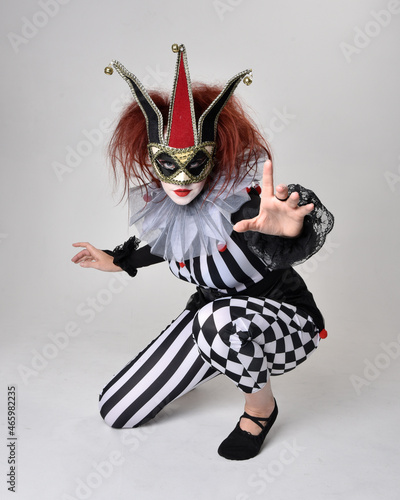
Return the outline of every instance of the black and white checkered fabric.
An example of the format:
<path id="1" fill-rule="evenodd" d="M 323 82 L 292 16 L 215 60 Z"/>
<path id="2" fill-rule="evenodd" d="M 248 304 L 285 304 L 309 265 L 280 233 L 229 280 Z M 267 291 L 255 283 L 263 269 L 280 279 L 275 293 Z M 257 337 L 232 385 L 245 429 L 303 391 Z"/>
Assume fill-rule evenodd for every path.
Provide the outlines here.
<path id="1" fill-rule="evenodd" d="M 193 336 L 203 359 L 213 367 L 230 378 L 242 391 L 248 393 L 255 392 L 265 385 L 270 375 L 279 375 L 294 368 L 306 359 L 318 345 L 319 338 L 318 331 L 311 317 L 302 314 L 293 306 L 268 299 L 236 296 L 218 299 L 202 307 L 193 321 Z"/>

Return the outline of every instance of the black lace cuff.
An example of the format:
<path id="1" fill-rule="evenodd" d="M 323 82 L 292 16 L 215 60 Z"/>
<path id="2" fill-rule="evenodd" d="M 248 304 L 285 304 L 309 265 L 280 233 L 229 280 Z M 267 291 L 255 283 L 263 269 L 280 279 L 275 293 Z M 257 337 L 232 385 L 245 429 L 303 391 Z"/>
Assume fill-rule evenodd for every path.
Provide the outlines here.
<path id="1" fill-rule="evenodd" d="M 266 235 L 256 232 L 250 232 L 243 233 L 249 247 L 266 265 L 270 269 L 280 269 L 299 264 L 303 262 L 320 250 L 324 243 L 327 235 L 333 228 L 334 220 L 333 216 L 323 205 L 313 191 L 307 189 L 297 184 L 289 184 L 289 195 L 295 191 L 299 193 L 300 197 L 299 205 L 302 206 L 310 203 L 314 203 L 314 210 L 304 218 L 303 230 L 299 236 L 295 238 L 287 238 L 276 236 Z M 245 209 L 243 215 L 247 218 L 251 218 L 257 215 L 252 207 L 248 209 L 253 213 L 247 213 Z"/>
<path id="2" fill-rule="evenodd" d="M 113 251 L 109 251 L 105 250 L 105 252 L 114 257 L 113 261 L 115 265 L 119 266 L 125 271 L 132 277 L 135 277 L 137 273 L 137 268 L 132 265 L 132 261 L 131 257 L 133 252 L 135 252 L 138 248 L 141 241 L 134 236 L 133 236 L 122 244 L 116 247 L 115 247 Z"/>

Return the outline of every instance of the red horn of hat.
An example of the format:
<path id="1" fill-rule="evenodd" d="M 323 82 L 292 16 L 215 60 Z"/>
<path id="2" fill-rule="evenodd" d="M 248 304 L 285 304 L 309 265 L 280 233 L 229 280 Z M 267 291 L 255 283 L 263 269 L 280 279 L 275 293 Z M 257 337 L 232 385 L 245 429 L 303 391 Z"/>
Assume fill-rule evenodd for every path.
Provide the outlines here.
<path id="1" fill-rule="evenodd" d="M 175 148 L 187 148 L 195 145 L 195 136 L 193 128 L 193 110 L 192 103 L 193 101 L 190 82 L 190 78 L 186 71 L 184 62 L 183 51 L 180 51 L 176 84 L 174 88 L 174 95 L 172 96 L 170 124 L 170 132 L 168 146 Z"/>

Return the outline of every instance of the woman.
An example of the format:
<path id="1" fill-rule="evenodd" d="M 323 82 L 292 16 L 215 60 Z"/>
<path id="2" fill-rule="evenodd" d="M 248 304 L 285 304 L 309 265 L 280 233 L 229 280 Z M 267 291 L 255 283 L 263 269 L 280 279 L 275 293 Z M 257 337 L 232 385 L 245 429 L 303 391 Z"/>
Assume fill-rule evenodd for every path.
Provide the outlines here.
<path id="1" fill-rule="evenodd" d="M 116 176 L 121 167 L 129 197 L 131 218 L 146 245 L 139 248 L 139 240 L 134 237 L 112 251 L 102 251 L 86 242 L 73 243 L 75 247 L 85 247 L 72 260 L 83 267 L 99 269 L 103 271 L 125 271 L 134 277 L 138 268 L 167 260 L 172 272 L 179 278 L 197 285 L 197 291 L 190 299 L 183 312 L 145 349 L 116 375 L 104 389 L 100 397 L 100 413 L 108 424 L 118 428 L 139 426 L 151 419 L 168 403 L 202 383 L 223 372 L 245 394 L 244 412 L 235 428 L 219 447 L 218 453 L 227 459 L 242 460 L 256 456 L 278 413 L 277 405 L 271 390 L 270 376 L 284 373 L 305 360 L 317 346 L 320 337 L 325 337 L 324 320 L 304 282 L 291 266 L 308 258 L 321 248 L 333 224 L 333 218 L 312 192 L 297 185 L 278 185 L 274 192 L 272 163 L 268 146 L 240 104 L 232 95 L 239 82 L 251 83 L 251 71 L 245 71 L 232 78 L 223 89 L 205 85 L 191 86 L 185 48 L 174 44 L 173 51 L 178 53 L 174 85 L 170 101 L 162 92 L 147 93 L 137 78 L 115 60 L 112 65 L 127 82 L 136 100 L 122 115 L 110 144 L 110 155 Z M 257 165 L 265 156 L 262 189 L 251 187 Z M 138 186 L 129 189 L 131 180 Z"/>

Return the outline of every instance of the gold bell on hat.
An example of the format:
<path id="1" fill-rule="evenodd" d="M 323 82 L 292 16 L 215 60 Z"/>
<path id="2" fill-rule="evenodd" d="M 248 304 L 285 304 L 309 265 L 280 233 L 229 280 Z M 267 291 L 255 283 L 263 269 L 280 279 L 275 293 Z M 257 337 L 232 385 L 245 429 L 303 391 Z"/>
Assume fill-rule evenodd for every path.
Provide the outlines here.
<path id="1" fill-rule="evenodd" d="M 108 75 L 112 75 L 114 71 L 112 66 L 110 65 L 109 64 L 106 68 L 105 66 L 104 73 Z"/>
<path id="2" fill-rule="evenodd" d="M 252 75 L 248 75 L 244 77 L 243 82 L 245 85 L 250 86 L 253 81 Z"/>
<path id="3" fill-rule="evenodd" d="M 176 44 L 173 44 L 171 48 L 174 53 L 178 53 L 179 51 L 179 45 L 175 43 Z"/>

